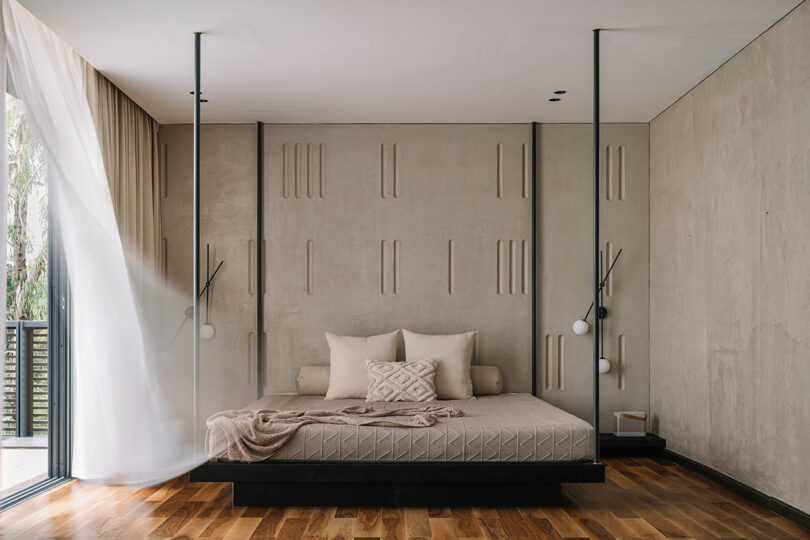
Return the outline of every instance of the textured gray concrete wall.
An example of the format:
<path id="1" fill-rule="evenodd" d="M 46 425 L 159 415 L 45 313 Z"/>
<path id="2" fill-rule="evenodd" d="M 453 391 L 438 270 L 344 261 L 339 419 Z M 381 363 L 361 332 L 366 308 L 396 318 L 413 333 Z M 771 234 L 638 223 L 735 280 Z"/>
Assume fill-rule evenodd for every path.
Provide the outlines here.
<path id="1" fill-rule="evenodd" d="M 255 293 L 256 169 L 256 127 L 251 125 L 203 125 L 201 131 L 201 212 L 202 282 L 205 282 L 205 246 L 210 243 L 211 261 L 225 260 L 211 288 L 209 317 L 217 331 L 213 340 L 201 342 L 200 394 L 200 421 L 219 410 L 242 407 L 256 397 L 255 329 L 256 325 Z M 167 281 L 188 296 L 188 305 L 192 303 L 192 130 L 190 125 L 165 125 L 160 127 L 159 138 L 164 176 L 163 227 Z M 172 351 L 176 354 L 190 354 L 191 324 L 186 324 Z M 179 308 L 176 313 L 166 313 L 168 328 L 172 333 L 184 315 Z M 205 309 L 205 297 L 201 308 Z"/>
<path id="2" fill-rule="evenodd" d="M 531 131 L 529 125 L 267 125 L 265 135 L 266 177 L 266 289 L 267 373 L 266 392 L 294 392 L 295 371 L 304 364 L 328 364 L 329 355 L 324 331 L 347 335 L 370 335 L 402 328 L 424 333 L 479 332 L 474 363 L 498 365 L 502 369 L 505 391 L 530 391 L 531 325 Z"/>
<path id="3" fill-rule="evenodd" d="M 668 440 L 669 447 L 801 509 L 810 512 L 810 396 L 810 130 L 810 3 L 804 3 L 727 63 L 651 123 L 651 406 L 657 431 Z"/>
<path id="4" fill-rule="evenodd" d="M 294 392 L 295 373 L 300 365 L 329 363 L 324 331 L 355 335 L 367 335 L 402 328 L 428 333 L 479 331 L 475 363 L 501 366 L 506 391 L 530 391 L 531 323 L 531 131 L 528 125 L 269 125 L 265 127 L 265 249 L 266 392 Z M 255 223 L 256 126 L 249 125 L 203 125 L 202 130 L 202 244 L 211 243 L 213 258 L 226 260 L 212 290 L 211 318 L 218 331 L 213 340 L 203 342 L 202 390 L 203 416 L 212 409 L 238 407 L 255 394 Z M 187 125 L 162 126 L 160 132 L 167 189 L 163 207 L 168 280 L 183 290 L 191 290 L 191 128 Z"/>
<path id="5" fill-rule="evenodd" d="M 592 299 L 593 249 L 592 225 L 592 126 L 585 124 L 548 124 L 540 126 L 538 137 L 538 163 L 537 262 L 538 266 L 537 385 L 540 395 L 546 400 L 589 421 L 592 417 L 592 332 L 578 337 L 572 330 L 574 320 L 583 318 Z M 649 199 L 648 124 L 607 124 L 601 129 L 601 228 L 600 239 L 605 257 L 611 261 L 621 248 L 622 254 L 605 288 L 604 305 L 609 311 L 604 327 L 604 355 L 612 364 L 610 372 L 600 377 L 600 430 L 609 432 L 615 429 L 614 410 L 647 410 L 649 405 L 649 350 L 648 307 L 649 249 L 648 205 Z"/>

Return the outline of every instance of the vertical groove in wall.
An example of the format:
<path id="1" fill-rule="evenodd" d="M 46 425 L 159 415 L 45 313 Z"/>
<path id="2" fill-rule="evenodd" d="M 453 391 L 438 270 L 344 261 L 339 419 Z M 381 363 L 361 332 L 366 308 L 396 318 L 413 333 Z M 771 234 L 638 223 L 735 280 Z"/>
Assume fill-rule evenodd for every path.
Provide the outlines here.
<path id="1" fill-rule="evenodd" d="M 605 271 L 606 273 L 613 259 L 614 255 L 614 247 L 612 242 L 606 242 L 606 246 L 605 251 L 606 252 L 604 266 L 605 264 Z M 605 286 L 605 292 L 607 297 L 611 297 L 613 294 L 613 278 L 612 273 L 607 279 Z"/>
<path id="2" fill-rule="evenodd" d="M 497 266 L 496 277 L 497 283 L 496 290 L 499 295 L 503 294 L 503 243 L 502 239 L 497 241 L 496 258 Z"/>
<path id="3" fill-rule="evenodd" d="M 307 242 L 307 265 L 306 284 L 307 294 L 312 296 L 313 292 L 314 270 L 314 249 L 313 240 L 309 239 Z"/>
<path id="4" fill-rule="evenodd" d="M 307 198 L 312 199 L 313 197 L 313 190 L 312 167 L 312 162 L 313 154 L 312 149 L 313 145 L 310 143 L 308 143 L 306 149 L 306 161 L 307 165 L 306 170 L 307 196 Z"/>
<path id="5" fill-rule="evenodd" d="M 161 270 L 164 283 L 168 278 L 168 249 L 167 245 L 168 243 L 166 238 L 161 238 L 162 262 L 162 268 Z"/>
<path id="6" fill-rule="evenodd" d="M 400 240 L 394 240 L 393 245 L 393 294 L 397 295 L 399 291 L 400 269 L 400 247 L 401 243 Z"/>
<path id="7" fill-rule="evenodd" d="M 301 182 L 302 169 L 301 162 L 301 144 L 296 142 L 294 149 L 294 164 L 295 198 L 297 199 L 301 198 Z"/>
<path id="8" fill-rule="evenodd" d="M 619 390 L 624 391 L 626 387 L 625 373 L 626 369 L 626 351 L 625 336 L 620 334 L 618 337 L 617 368 L 618 380 L 618 386 Z"/>
<path id="9" fill-rule="evenodd" d="M 385 190 L 386 186 L 386 173 L 387 165 L 386 158 L 385 143 L 382 143 L 380 149 L 381 147 L 380 162 L 380 196 L 382 199 L 386 199 L 386 194 Z"/>
<path id="10" fill-rule="evenodd" d="M 282 146 L 282 197 L 285 199 L 289 198 L 289 146 L 286 142 Z"/>
<path id="11" fill-rule="evenodd" d="M 558 378 L 557 385 L 559 390 L 564 390 L 565 386 L 565 339 L 563 335 L 558 335 L 557 359 L 558 363 Z"/>
<path id="12" fill-rule="evenodd" d="M 455 292 L 455 283 L 454 279 L 455 267 L 455 242 L 451 239 L 448 243 L 448 293 L 452 296 Z"/>
<path id="13" fill-rule="evenodd" d="M 496 171 L 497 197 L 502 199 L 503 195 L 503 147 L 501 143 L 498 143 L 496 147 Z"/>
<path id="14" fill-rule="evenodd" d="M 530 268 L 530 261 L 529 244 L 527 240 L 522 240 L 522 294 L 526 296 L 529 292 Z"/>
<path id="15" fill-rule="evenodd" d="M 516 277 L 517 269 L 517 251 L 516 240 L 510 240 L 509 247 L 509 253 L 510 261 L 509 268 L 510 272 L 509 277 L 509 284 L 510 294 L 514 295 L 517 291 L 517 275 Z"/>
<path id="16" fill-rule="evenodd" d="M 613 161 L 612 156 L 613 154 L 611 145 L 607 145 L 605 153 L 605 197 L 608 202 L 613 199 Z"/>
<path id="17" fill-rule="evenodd" d="M 255 291 L 254 283 L 255 265 L 255 240 L 251 239 L 248 242 L 248 274 L 247 278 L 248 286 L 248 294 L 252 296 Z"/>
<path id="18" fill-rule="evenodd" d="M 544 385 L 546 390 L 550 391 L 552 387 L 552 381 L 553 375 L 552 371 L 553 363 L 553 345 L 552 336 L 547 334 L 544 341 Z"/>
<path id="19" fill-rule="evenodd" d="M 265 271 L 263 273 L 257 276 L 256 284 L 257 286 L 257 293 L 262 295 L 266 295 L 267 291 L 265 287 Z M 262 238 L 261 242 L 262 264 L 262 268 L 268 268 L 267 262 L 268 254 L 266 239 Z"/>
<path id="20" fill-rule="evenodd" d="M 626 151 L 624 145 L 620 145 L 618 149 L 618 201 L 624 201 L 626 197 Z"/>
<path id="21" fill-rule="evenodd" d="M 393 197 L 398 199 L 399 195 L 399 147 L 397 143 L 394 143 L 393 148 Z"/>
<path id="22" fill-rule="evenodd" d="M 522 178 L 523 182 L 522 187 L 522 195 L 524 199 L 528 199 L 529 195 L 531 174 L 530 171 L 530 154 L 528 145 L 524 143 L 522 146 L 522 161 L 523 165 L 522 170 Z"/>
<path id="23" fill-rule="evenodd" d="M 386 244 L 386 240 L 382 240 L 380 246 L 380 291 L 382 295 L 386 294 L 386 266 L 385 262 Z"/>
<path id="24" fill-rule="evenodd" d="M 257 368 L 256 357 L 256 334 L 252 331 L 247 334 L 248 340 L 248 352 L 246 361 L 247 363 L 247 384 L 252 387 L 255 383 L 255 376 Z"/>
<path id="25" fill-rule="evenodd" d="M 326 189 L 325 170 L 324 172 L 325 164 L 324 154 L 325 150 L 325 146 L 322 142 L 319 146 L 319 152 L 318 156 L 319 164 L 319 195 L 322 199 L 326 197 Z"/>
<path id="26" fill-rule="evenodd" d="M 161 198 L 167 198 L 167 145 L 162 143 L 159 147 L 159 190 Z"/>

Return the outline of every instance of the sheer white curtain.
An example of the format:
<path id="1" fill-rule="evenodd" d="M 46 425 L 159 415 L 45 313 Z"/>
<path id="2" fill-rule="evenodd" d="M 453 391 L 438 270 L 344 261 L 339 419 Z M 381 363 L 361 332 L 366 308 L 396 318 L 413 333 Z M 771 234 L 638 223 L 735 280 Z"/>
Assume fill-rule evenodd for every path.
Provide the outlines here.
<path id="1" fill-rule="evenodd" d="M 97 135 L 83 85 L 81 58 L 58 37 L 14 0 L 2 0 L 4 40 L 2 45 L 15 90 L 22 101 L 33 131 L 43 146 L 48 161 L 49 199 L 66 255 L 73 304 L 72 323 L 74 351 L 74 477 L 103 482 L 143 484 L 163 480 L 184 471 L 204 459 L 193 443 L 192 425 L 190 359 L 159 354 L 160 343 L 146 334 L 144 321 L 139 320 L 138 305 L 128 276 L 126 255 L 119 234 Z M 0 190 L 7 195 L 8 169 L 4 152 L 0 177 Z M 5 249 L 0 266 L 5 272 Z M 5 223 L 6 204 L 0 212 Z"/>

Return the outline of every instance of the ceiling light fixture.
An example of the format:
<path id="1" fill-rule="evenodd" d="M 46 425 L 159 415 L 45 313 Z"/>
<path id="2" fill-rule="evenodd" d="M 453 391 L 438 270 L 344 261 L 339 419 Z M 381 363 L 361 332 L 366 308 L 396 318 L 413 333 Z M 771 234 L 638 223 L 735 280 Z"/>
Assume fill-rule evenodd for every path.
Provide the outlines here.
<path id="1" fill-rule="evenodd" d="M 565 94 L 568 92 L 565 90 L 557 90 L 553 93 L 559 95 Z"/>
<path id="2" fill-rule="evenodd" d="M 559 98 L 550 98 L 549 101 L 552 102 L 558 102 L 562 100 Z"/>

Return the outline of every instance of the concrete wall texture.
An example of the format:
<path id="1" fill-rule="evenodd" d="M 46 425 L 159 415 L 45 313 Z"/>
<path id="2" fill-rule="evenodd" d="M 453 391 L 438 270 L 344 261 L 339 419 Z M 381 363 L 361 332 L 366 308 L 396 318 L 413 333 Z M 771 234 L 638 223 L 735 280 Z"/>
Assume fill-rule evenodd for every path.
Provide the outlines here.
<path id="1" fill-rule="evenodd" d="M 602 132 L 602 239 L 608 260 L 622 247 L 624 251 L 606 291 L 606 352 L 613 370 L 602 378 L 602 431 L 612 431 L 614 409 L 649 409 L 652 430 L 668 439 L 668 447 L 803 510 L 810 511 L 810 434 L 810 242 L 810 2 L 802 4 L 649 124 L 604 125 Z M 501 366 L 507 391 L 529 391 L 531 196 L 537 196 L 537 389 L 543 398 L 585 419 L 591 419 L 591 335 L 575 336 L 570 327 L 591 302 L 591 129 L 589 125 L 540 125 L 537 142 L 537 194 L 531 194 L 529 125 L 265 125 L 265 250 L 266 392 L 293 391 L 297 366 L 329 362 L 323 331 L 365 335 L 403 327 L 423 332 L 481 331 L 475 362 Z M 256 208 L 256 125 L 205 125 L 202 132 L 203 243 L 211 243 L 213 257 L 227 260 L 212 290 L 211 318 L 218 336 L 203 345 L 203 402 L 214 410 L 241 406 L 255 394 Z M 182 288 L 191 289 L 191 127 L 161 126 L 160 139 L 165 176 L 164 225 L 167 279 Z"/>
<path id="2" fill-rule="evenodd" d="M 537 389 L 543 399 L 587 420 L 592 420 L 592 333 L 580 336 L 573 334 L 572 323 L 585 315 L 592 298 L 593 275 L 592 160 L 592 126 L 587 124 L 546 124 L 539 126 L 537 160 L 537 233 L 538 295 L 537 304 Z M 600 432 L 612 432 L 615 428 L 614 410 L 647 410 L 649 405 L 649 313 L 648 309 L 649 263 L 649 197 L 648 124 L 608 124 L 601 127 L 600 242 L 606 259 L 613 260 L 619 250 L 624 249 L 604 290 L 604 306 L 609 310 L 604 326 L 604 354 L 611 363 L 611 371 L 600 377 Z"/>
<path id="3" fill-rule="evenodd" d="M 651 407 L 654 428 L 667 439 L 668 447 L 807 512 L 810 506 L 810 346 L 810 119 L 810 3 L 804 3 L 678 101 L 650 124 L 650 309 Z"/>

